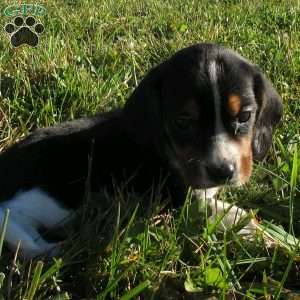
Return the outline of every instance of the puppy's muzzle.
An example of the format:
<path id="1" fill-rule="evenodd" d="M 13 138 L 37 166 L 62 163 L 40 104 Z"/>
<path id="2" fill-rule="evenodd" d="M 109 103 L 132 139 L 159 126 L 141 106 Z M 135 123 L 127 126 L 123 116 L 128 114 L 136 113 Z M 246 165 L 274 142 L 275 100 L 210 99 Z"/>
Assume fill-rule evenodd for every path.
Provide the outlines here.
<path id="1" fill-rule="evenodd" d="M 205 169 L 206 167 L 206 172 L 210 180 L 210 181 L 214 182 L 218 184 L 222 184 L 228 182 L 230 182 L 234 177 L 236 171 L 236 167 L 234 163 L 230 161 L 224 161 L 222 162 L 211 162 L 207 164 L 206 163 Z"/>

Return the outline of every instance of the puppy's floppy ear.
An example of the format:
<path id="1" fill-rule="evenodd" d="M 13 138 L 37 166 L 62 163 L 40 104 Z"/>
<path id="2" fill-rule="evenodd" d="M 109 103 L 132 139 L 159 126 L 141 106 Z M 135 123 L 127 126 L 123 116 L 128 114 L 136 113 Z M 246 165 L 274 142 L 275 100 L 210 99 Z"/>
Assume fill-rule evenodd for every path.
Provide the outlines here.
<path id="1" fill-rule="evenodd" d="M 164 66 L 161 64 L 150 71 L 140 83 L 127 102 L 124 108 L 123 115 L 124 125 L 128 133 L 132 139 L 139 144 L 146 145 L 157 145 L 161 140 L 162 129 L 163 127 L 162 120 L 161 87 L 161 80 Z"/>
<path id="2" fill-rule="evenodd" d="M 283 110 L 282 101 L 280 97 L 274 88 L 269 80 L 259 71 L 254 75 L 254 91 L 256 100 L 258 107 L 256 117 L 256 122 L 254 128 L 253 138 L 252 143 L 252 147 L 253 155 L 254 159 L 261 160 L 265 157 L 272 143 L 272 135 L 274 128 L 281 118 Z"/>

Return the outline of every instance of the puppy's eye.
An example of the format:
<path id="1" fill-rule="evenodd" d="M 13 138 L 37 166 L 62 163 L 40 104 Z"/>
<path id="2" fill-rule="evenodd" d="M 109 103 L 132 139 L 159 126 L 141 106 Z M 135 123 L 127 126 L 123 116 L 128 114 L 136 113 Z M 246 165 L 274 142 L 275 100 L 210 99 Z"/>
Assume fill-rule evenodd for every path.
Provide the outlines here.
<path id="1" fill-rule="evenodd" d="M 193 120 L 190 116 L 186 115 L 182 115 L 174 121 L 175 124 L 177 128 L 183 131 L 189 130 L 192 126 L 193 122 Z"/>
<path id="2" fill-rule="evenodd" d="M 238 122 L 240 123 L 244 123 L 248 121 L 250 119 L 251 115 L 251 111 L 243 111 L 245 112 L 241 112 L 238 117 Z"/>

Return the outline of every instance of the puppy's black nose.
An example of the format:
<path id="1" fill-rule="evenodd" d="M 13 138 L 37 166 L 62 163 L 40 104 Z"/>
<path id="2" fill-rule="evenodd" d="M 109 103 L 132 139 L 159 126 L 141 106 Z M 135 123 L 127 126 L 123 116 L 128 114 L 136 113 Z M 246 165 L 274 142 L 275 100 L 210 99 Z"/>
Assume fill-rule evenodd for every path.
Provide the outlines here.
<path id="1" fill-rule="evenodd" d="M 215 163 L 211 163 L 206 166 L 206 170 L 208 175 L 209 176 L 211 181 L 219 183 L 224 183 L 232 179 L 234 175 L 235 171 L 235 164 L 231 162 L 227 162 L 223 161 L 225 162 Z"/>

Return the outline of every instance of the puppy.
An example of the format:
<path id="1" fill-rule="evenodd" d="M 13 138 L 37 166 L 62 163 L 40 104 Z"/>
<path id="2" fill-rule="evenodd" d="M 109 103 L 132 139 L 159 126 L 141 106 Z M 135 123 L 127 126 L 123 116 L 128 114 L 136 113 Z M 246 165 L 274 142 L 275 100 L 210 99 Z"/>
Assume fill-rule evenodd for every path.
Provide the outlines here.
<path id="1" fill-rule="evenodd" d="M 44 253 L 52 249 L 56 245 L 45 240 L 39 234 L 39 228 L 52 228 L 67 219 L 70 214 L 80 206 L 84 197 L 87 178 L 93 193 L 104 189 L 113 190 L 113 185 L 126 182 L 130 190 L 146 195 L 162 179 L 166 179 L 163 190 L 164 195 L 169 195 L 176 206 L 183 203 L 189 187 L 195 190 L 210 191 L 225 184 L 240 185 L 248 181 L 252 171 L 252 159 L 263 160 L 271 144 L 274 126 L 279 122 L 282 114 L 282 105 L 280 97 L 270 83 L 256 66 L 232 51 L 214 44 L 198 44 L 179 51 L 169 59 L 151 70 L 135 90 L 123 109 L 89 118 L 63 123 L 57 126 L 37 130 L 2 153 L 0 157 L 0 200 L 2 218 L 6 207 L 11 210 L 6 236 L 6 242 L 13 250 L 21 240 L 21 250 L 24 256 L 31 257 Z M 215 212 L 220 210 L 216 205 Z"/>

